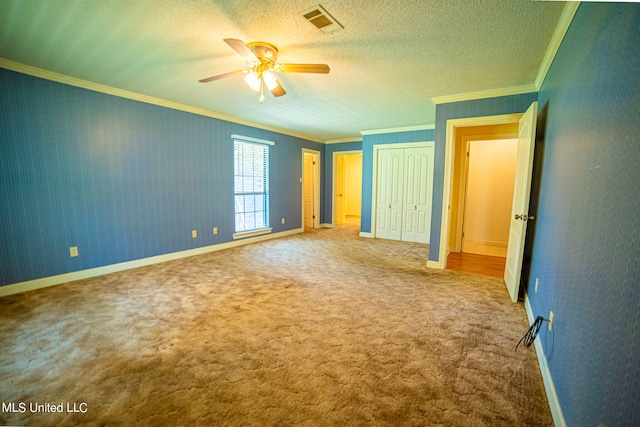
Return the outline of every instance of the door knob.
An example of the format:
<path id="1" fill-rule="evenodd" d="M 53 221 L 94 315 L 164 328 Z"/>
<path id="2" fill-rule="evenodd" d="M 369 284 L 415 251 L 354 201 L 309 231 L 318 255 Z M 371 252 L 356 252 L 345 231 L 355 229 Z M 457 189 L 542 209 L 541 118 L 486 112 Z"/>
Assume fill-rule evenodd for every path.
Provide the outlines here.
<path id="1" fill-rule="evenodd" d="M 414 206 L 414 210 L 417 210 L 417 206 Z"/>
<path id="2" fill-rule="evenodd" d="M 391 209 L 391 204 L 389 204 L 389 209 Z"/>
<path id="3" fill-rule="evenodd" d="M 518 220 L 519 219 L 525 221 L 529 220 L 533 220 L 536 218 L 533 216 L 529 216 L 525 214 L 515 214 L 514 219 Z"/>

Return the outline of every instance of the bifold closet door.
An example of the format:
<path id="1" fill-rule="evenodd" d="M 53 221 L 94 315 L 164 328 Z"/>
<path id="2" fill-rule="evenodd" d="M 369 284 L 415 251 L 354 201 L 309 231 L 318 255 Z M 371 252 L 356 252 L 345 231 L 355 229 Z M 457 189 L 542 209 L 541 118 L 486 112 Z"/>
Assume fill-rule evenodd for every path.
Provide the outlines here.
<path id="1" fill-rule="evenodd" d="M 377 151 L 376 204 L 376 237 L 422 243 L 429 243 L 430 237 L 432 195 L 434 160 L 434 147 L 416 147 L 414 148 L 381 149 Z"/>
<path id="2" fill-rule="evenodd" d="M 404 149 L 385 149 L 378 151 L 377 166 L 377 191 L 376 214 L 376 237 L 397 240 L 401 240 L 402 234 L 402 213 L 404 201 L 403 196 L 403 187 L 405 182 L 404 169 Z"/>
<path id="3" fill-rule="evenodd" d="M 434 159 L 434 147 L 423 147 L 419 148 L 404 149 L 404 174 L 405 178 L 402 229 L 401 240 L 422 243 L 429 243 L 430 237 L 431 214 Z"/>

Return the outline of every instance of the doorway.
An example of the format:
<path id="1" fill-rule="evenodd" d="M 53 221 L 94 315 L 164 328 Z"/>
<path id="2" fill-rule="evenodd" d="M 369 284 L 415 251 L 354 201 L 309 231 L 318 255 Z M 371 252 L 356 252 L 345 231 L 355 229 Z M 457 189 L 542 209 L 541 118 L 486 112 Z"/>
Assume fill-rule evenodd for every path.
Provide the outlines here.
<path id="1" fill-rule="evenodd" d="M 516 114 L 447 120 L 446 127 L 443 198 L 441 224 L 441 240 L 438 255 L 438 261 L 428 263 L 428 267 L 447 268 L 447 257 L 457 242 L 456 238 L 460 230 L 456 225 L 461 210 L 460 187 L 460 175 L 459 171 L 462 154 L 459 148 L 462 134 L 474 126 L 501 125 L 519 123 L 517 136 L 508 134 L 508 138 L 517 138 L 517 149 L 516 170 L 509 235 L 504 280 L 506 286 L 513 303 L 518 300 L 526 232 L 527 221 L 535 219 L 529 211 L 529 199 L 536 131 L 538 102 L 533 101 L 524 114 Z"/>
<path id="2" fill-rule="evenodd" d="M 456 242 L 455 247 L 461 247 L 460 252 L 506 258 L 509 233 L 509 227 L 515 177 L 517 146 L 517 139 L 497 140 L 479 140 L 473 139 L 466 142 L 466 167 L 460 171 L 464 176 L 461 180 L 464 184 L 464 196 L 461 200 L 462 227 L 461 242 Z"/>
<path id="3" fill-rule="evenodd" d="M 303 159 L 303 166 L 301 182 L 302 184 L 302 227 L 305 229 L 319 228 L 320 214 L 320 152 L 308 149 L 302 149 Z"/>
<path id="4" fill-rule="evenodd" d="M 464 199 L 466 195 L 465 190 L 466 146 L 467 142 L 474 140 L 492 141 L 518 138 L 518 123 L 522 114 L 511 114 L 507 115 L 447 120 L 443 202 L 442 208 L 439 257 L 437 262 L 429 262 L 427 266 L 443 269 L 448 267 L 448 257 L 450 253 L 462 253 L 462 236 L 464 216 Z M 473 257 L 482 257 L 486 255 L 474 255 Z"/>
<path id="5" fill-rule="evenodd" d="M 334 152 L 333 165 L 334 176 L 333 179 L 333 224 L 338 225 L 349 224 L 351 225 L 360 224 L 362 191 L 362 151 L 345 151 L 343 152 Z"/>

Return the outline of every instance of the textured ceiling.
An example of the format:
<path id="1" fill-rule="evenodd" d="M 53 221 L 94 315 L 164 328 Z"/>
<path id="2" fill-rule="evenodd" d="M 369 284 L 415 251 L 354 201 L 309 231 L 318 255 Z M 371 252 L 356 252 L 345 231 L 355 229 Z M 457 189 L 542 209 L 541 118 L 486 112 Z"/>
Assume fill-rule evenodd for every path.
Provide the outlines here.
<path id="1" fill-rule="evenodd" d="M 417 0 L 413 1 L 321 0 L 321 5 L 345 27 L 332 35 L 322 33 L 302 18 L 300 13 L 317 4 L 318 0 L 24 0 L 0 0 L 0 58 L 89 81 L 202 109 L 321 140 L 359 137 L 360 131 L 434 124 L 435 110 L 432 97 L 533 84 L 565 3 L 527 0 Z M 246 62 L 222 40 L 226 38 L 269 42 L 280 48 L 279 63 L 327 63 L 331 68 L 330 74 L 279 74 L 279 79 L 288 94 L 277 99 L 268 94 L 264 104 L 258 104 L 258 95 L 248 88 L 240 75 L 202 85 L 198 79 L 245 68 Z"/>

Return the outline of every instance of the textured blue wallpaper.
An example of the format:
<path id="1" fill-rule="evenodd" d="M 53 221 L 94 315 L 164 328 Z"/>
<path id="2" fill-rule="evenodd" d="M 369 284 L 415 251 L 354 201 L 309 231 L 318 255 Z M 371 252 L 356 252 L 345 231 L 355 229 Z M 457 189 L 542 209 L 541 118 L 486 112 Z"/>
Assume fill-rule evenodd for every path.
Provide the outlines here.
<path id="1" fill-rule="evenodd" d="M 324 151 L 324 145 L 272 132 L 103 94 L 0 69 L 0 279 L 0 286 L 8 284 L 163 254 L 230 241 L 234 229 L 233 206 L 233 145 L 229 135 L 233 133 L 275 141 L 270 157 L 271 223 L 275 232 L 301 227 L 301 188 L 299 180 L 302 163 L 301 147 Z M 80 257 L 69 257 L 69 246 L 78 246 Z M 191 229 L 199 230 L 197 239 L 191 237 Z M 212 235 L 212 227 L 218 227 L 220 234 Z M 286 225 L 281 225 L 281 217 L 286 217 Z"/>
<path id="2" fill-rule="evenodd" d="M 362 150 L 362 141 L 356 142 L 329 144 L 325 145 L 324 154 L 324 158 L 326 159 L 322 165 L 322 191 L 323 197 L 321 203 L 321 223 L 329 224 L 333 223 L 332 213 L 333 201 L 332 196 L 333 174 L 333 153 L 345 151 L 358 151 Z"/>
<path id="3" fill-rule="evenodd" d="M 552 333 L 543 327 L 540 336 L 565 419 L 568 426 L 639 426 L 640 422 L 640 222 L 640 47 L 640 4 L 581 3 L 539 93 L 539 104 L 548 114 L 542 175 L 528 294 L 534 315 L 547 315 L 554 311 L 554 327 Z M 535 278 L 539 279 L 538 293 L 532 288 Z"/>
<path id="4" fill-rule="evenodd" d="M 362 161 L 363 174 L 362 179 L 362 201 L 361 232 L 371 232 L 371 213 L 372 193 L 373 153 L 373 146 L 380 144 L 389 144 L 434 141 L 434 129 L 412 131 L 376 134 L 372 135 L 364 135 L 362 145 L 363 156 Z"/>
<path id="5" fill-rule="evenodd" d="M 431 229 L 431 246 L 434 250 L 429 250 L 429 260 L 435 261 L 439 260 L 440 233 L 441 229 L 445 163 L 446 141 L 446 130 L 447 120 L 463 118 L 478 117 L 519 113 L 524 113 L 531 103 L 537 100 L 537 93 L 523 94 L 440 104 L 436 105 L 435 151 L 433 203 Z"/>

